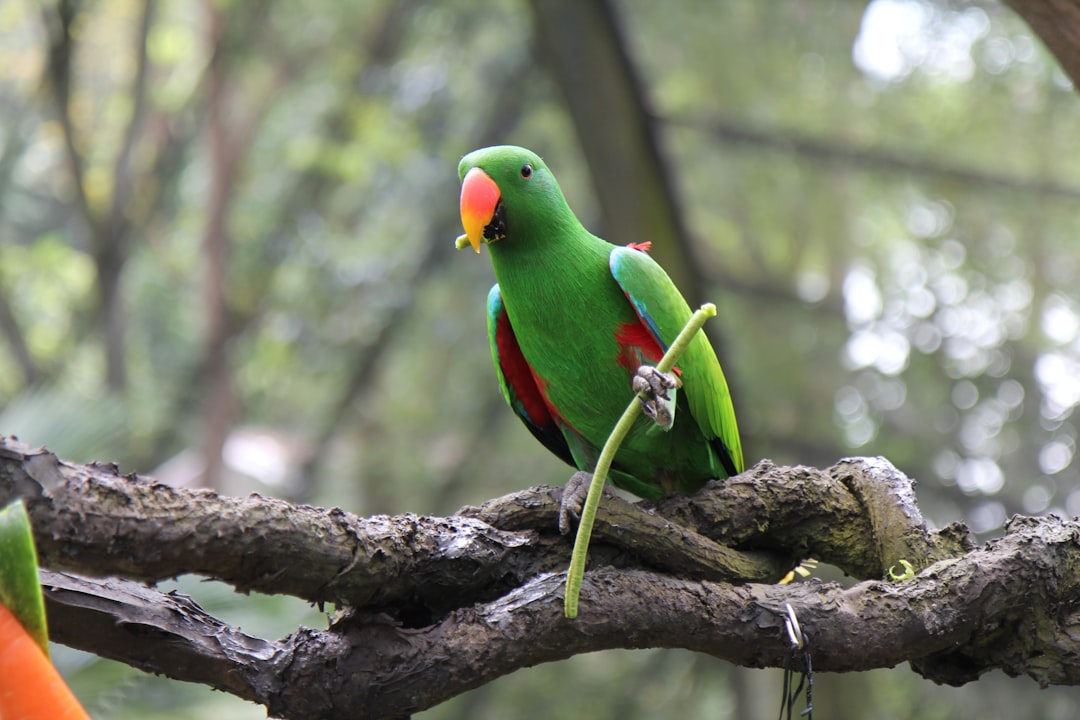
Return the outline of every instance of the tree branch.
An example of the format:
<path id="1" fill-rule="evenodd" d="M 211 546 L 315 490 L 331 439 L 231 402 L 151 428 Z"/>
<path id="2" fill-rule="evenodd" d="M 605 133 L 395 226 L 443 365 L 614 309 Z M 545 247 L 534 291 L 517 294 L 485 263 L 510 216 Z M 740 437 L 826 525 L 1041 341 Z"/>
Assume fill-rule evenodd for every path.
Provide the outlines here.
<path id="1" fill-rule="evenodd" d="M 9 439 L 0 441 L 0 503 L 22 496 L 31 514 L 42 560 L 50 568 L 152 581 L 188 571 L 218 577 L 242 590 L 254 589 L 349 605 L 326 630 L 299 629 L 277 642 L 250 637 L 209 616 L 188 599 L 117 579 L 95 580 L 65 573 L 43 572 L 51 623 L 56 640 L 174 678 L 205 683 L 266 706 L 272 715 L 300 720 L 330 716 L 403 717 L 520 668 L 608 648 L 681 647 L 752 667 L 783 666 L 789 651 L 783 620 L 786 603 L 796 609 L 818 671 L 849 671 L 892 666 L 905 661 L 932 680 L 962 685 L 994 667 L 1044 683 L 1080 684 L 1080 641 L 1071 630 L 1080 611 L 1080 525 L 1054 518 L 1012 520 L 1003 537 L 975 549 L 959 524 L 937 532 L 927 528 L 915 503 L 911 481 L 883 459 L 847 459 L 828 469 L 780 468 L 766 462 L 735 478 L 709 484 L 701 492 L 646 505 L 608 496 L 601 503 L 577 621 L 564 618 L 562 602 L 570 542 L 555 531 L 559 490 L 534 487 L 448 518 L 405 515 L 367 518 L 259 497 L 227 498 L 208 491 L 179 491 L 107 465 L 73 465 Z M 767 584 L 807 552 L 865 579 L 850 586 L 813 581 L 792 585 Z M 904 582 L 883 582 L 880 575 L 902 559 L 923 570 Z M 745 582 L 742 571 L 767 583 Z"/>
<path id="2" fill-rule="evenodd" d="M 244 634 L 209 615 L 188 597 L 175 593 L 167 594 L 127 580 L 86 578 L 64 573 L 41 571 L 52 640 L 76 647 L 83 647 L 101 656 L 121 661 L 144 670 L 210 686 L 256 702 L 259 696 L 251 683 L 249 668 L 263 666 L 273 658 L 278 646 L 267 641 Z"/>
<path id="3" fill-rule="evenodd" d="M 1074 201 L 1080 197 L 1080 187 L 1051 180 L 1021 177 L 960 166 L 925 157 L 914 157 L 910 154 L 880 147 L 853 145 L 849 140 L 816 136 L 779 128 L 762 128 L 735 119 L 722 117 L 658 116 L 657 120 L 675 127 L 692 128 L 708 134 L 719 141 L 732 145 L 767 149 L 794 155 L 828 164 L 854 167 L 873 172 L 902 173 L 935 181 L 949 182 L 987 190 L 1030 194 L 1059 200 Z"/>
<path id="4" fill-rule="evenodd" d="M 107 232 L 122 244 L 121 255 L 127 255 L 126 247 L 131 235 L 131 223 L 126 215 L 135 183 L 133 164 L 134 151 L 141 134 L 148 103 L 147 89 L 150 71 L 148 40 L 156 12 L 156 0 L 144 0 L 134 43 L 134 55 L 136 59 L 136 71 L 132 79 L 130 95 L 132 104 L 131 114 L 124 132 L 121 147 L 113 166 L 112 195 L 107 218 Z"/>
<path id="5" fill-rule="evenodd" d="M 447 583 L 440 576 L 460 574 L 466 566 L 471 576 L 458 583 L 460 593 L 471 594 L 489 586 L 495 573 L 506 573 L 507 555 L 536 542 L 530 533 L 504 532 L 469 518 L 432 518 L 409 515 L 358 518 L 342 511 L 299 506 L 254 494 L 244 498 L 223 497 L 211 491 L 183 491 L 134 475 L 123 476 L 111 465 L 78 466 L 60 462 L 52 453 L 34 451 L 9 441 L 0 447 L 0 505 L 22 496 L 33 520 L 41 562 L 47 567 L 100 576 L 116 575 L 151 583 L 190 572 L 220 579 L 242 591 L 288 594 L 311 601 L 373 605 L 396 600 L 434 592 Z"/>

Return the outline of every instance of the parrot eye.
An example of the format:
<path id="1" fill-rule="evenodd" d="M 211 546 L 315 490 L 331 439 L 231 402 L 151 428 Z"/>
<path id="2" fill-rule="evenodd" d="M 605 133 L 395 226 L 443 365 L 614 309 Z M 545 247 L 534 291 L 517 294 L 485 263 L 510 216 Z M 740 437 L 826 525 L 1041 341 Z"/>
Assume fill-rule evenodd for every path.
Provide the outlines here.
<path id="1" fill-rule="evenodd" d="M 530 179 L 533 173 L 533 168 L 531 164 L 526 163 L 521 167 L 520 172 L 521 177 L 526 180 Z"/>

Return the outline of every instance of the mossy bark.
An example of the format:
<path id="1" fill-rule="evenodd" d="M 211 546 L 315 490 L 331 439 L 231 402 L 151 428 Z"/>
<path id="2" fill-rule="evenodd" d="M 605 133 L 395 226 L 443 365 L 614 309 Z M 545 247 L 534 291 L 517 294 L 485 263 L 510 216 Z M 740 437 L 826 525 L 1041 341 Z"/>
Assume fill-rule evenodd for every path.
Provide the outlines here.
<path id="1" fill-rule="evenodd" d="M 1004 536 L 977 548 L 958 524 L 936 532 L 927 527 L 914 500 L 913 482 L 881 458 L 850 458 L 824 470 L 761 463 L 740 476 L 709 484 L 695 495 L 635 504 L 609 494 L 600 503 L 577 619 L 564 618 L 562 603 L 570 541 L 556 530 L 561 489 L 538 487 L 505 496 L 447 518 L 406 515 L 359 518 L 341 510 L 295 505 L 254 495 L 242 499 L 171 488 L 105 464 L 67 464 L 48 452 L 0 439 L 0 504 L 22 496 L 34 523 L 53 639 L 171 677 L 207 684 L 267 706 L 272 715 L 297 719 L 333 716 L 404 717 L 520 668 L 606 648 L 678 647 L 704 652 L 746 667 L 783 667 L 790 650 L 783 619 L 789 604 L 796 610 L 817 670 L 843 672 L 893 666 L 905 661 L 933 681 L 961 685 L 996 667 L 1046 684 L 1080 684 L 1080 524 L 1053 518 L 1013 518 Z M 244 591 L 276 592 L 347 607 L 327 630 L 301 629 L 277 641 L 252 637 L 206 614 L 190 599 L 142 585 L 186 572 L 218 578 Z M 844 570 L 854 581 L 774 584 L 795 563 L 809 555 Z M 904 581 L 887 580 L 888 569 L 904 559 L 918 572 Z"/>

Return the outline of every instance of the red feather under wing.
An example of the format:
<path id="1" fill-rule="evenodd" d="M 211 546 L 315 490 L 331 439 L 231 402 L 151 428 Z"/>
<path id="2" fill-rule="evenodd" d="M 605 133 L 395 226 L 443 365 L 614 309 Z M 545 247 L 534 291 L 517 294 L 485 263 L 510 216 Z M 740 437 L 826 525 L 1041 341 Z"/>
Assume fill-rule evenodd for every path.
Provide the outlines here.
<path id="1" fill-rule="evenodd" d="M 530 431 L 543 445 L 570 465 L 576 467 L 575 463 L 566 440 L 556 422 L 555 417 L 543 391 L 543 380 L 535 374 L 522 353 L 506 313 L 503 309 L 496 317 L 495 340 L 499 368 L 509 395 L 508 399 L 512 408 Z"/>
<path id="2" fill-rule="evenodd" d="M 642 321 L 638 320 L 620 325 L 616 333 L 616 341 L 619 347 L 618 363 L 632 374 L 636 372 L 639 366 L 648 362 L 654 364 L 658 363 L 663 355 L 663 351 L 659 343 Z"/>
<path id="3" fill-rule="evenodd" d="M 508 316 L 504 313 L 497 318 L 496 333 L 496 340 L 499 362 L 504 378 L 512 394 L 531 423 L 540 426 L 552 424 L 553 419 L 533 372 L 522 353 L 511 328 Z"/>

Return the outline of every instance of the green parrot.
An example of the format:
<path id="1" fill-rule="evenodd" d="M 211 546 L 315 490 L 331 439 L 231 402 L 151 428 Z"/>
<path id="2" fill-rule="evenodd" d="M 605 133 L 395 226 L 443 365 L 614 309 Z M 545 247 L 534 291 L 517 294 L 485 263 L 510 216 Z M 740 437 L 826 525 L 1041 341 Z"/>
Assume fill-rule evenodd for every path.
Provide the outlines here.
<path id="1" fill-rule="evenodd" d="M 559 529 L 569 532 L 569 516 L 579 514 L 592 469 L 609 434 L 637 390 L 645 390 L 644 410 L 616 454 L 610 474 L 611 483 L 642 498 L 657 499 L 668 493 L 693 493 L 711 478 L 724 478 L 744 471 L 744 461 L 729 389 L 716 355 L 703 333 L 697 334 L 670 376 L 654 368 L 693 312 L 664 270 L 647 253 L 650 242 L 616 246 L 588 232 L 569 207 L 554 176 L 538 155 L 518 146 L 496 146 L 477 150 L 462 157 L 458 170 L 461 183 L 460 211 L 465 234 L 457 241 L 460 248 L 467 242 L 479 253 L 481 242 L 488 246 L 496 279 L 487 299 L 489 344 L 501 389 L 508 404 L 538 440 L 577 470 L 563 497 Z"/>

